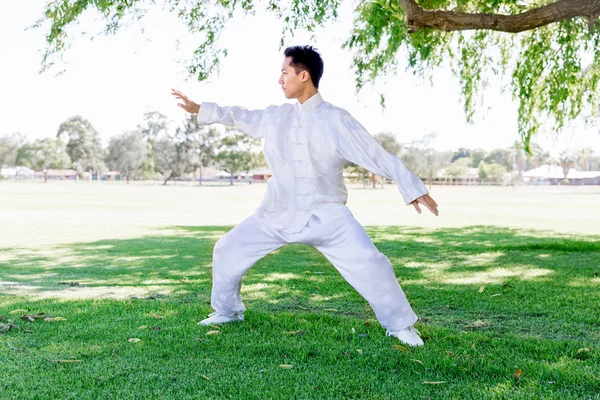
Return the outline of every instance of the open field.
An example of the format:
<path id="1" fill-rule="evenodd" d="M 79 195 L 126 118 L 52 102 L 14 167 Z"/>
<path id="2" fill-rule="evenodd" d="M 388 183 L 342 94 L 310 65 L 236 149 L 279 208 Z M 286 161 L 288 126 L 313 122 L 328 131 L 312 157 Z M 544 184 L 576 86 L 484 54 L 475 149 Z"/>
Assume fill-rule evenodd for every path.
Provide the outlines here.
<path id="1" fill-rule="evenodd" d="M 0 323 L 20 325 L 0 335 L 0 398 L 21 399 L 39 398 L 198 399 L 228 398 L 389 399 L 600 399 L 600 188 L 544 188 L 434 187 L 432 194 L 441 206 L 441 216 L 419 215 L 402 204 L 397 189 L 351 189 L 349 205 L 358 220 L 365 224 L 377 247 L 389 257 L 404 289 L 421 320 L 416 325 L 427 341 L 424 348 L 408 349 L 384 333 L 367 304 L 313 247 L 289 245 L 263 258 L 246 275 L 242 292 L 248 309 L 245 322 L 219 327 L 199 327 L 196 322 L 210 312 L 211 254 L 215 241 L 256 207 L 266 186 L 202 187 L 104 183 L 18 183 L 1 181 L 0 186 Z M 65 320 L 27 322 L 18 317 L 43 312 Z"/>
<path id="2" fill-rule="evenodd" d="M 123 183 L 89 182 L 76 184 L 71 182 L 33 183 L 18 183 L 2 181 L 0 185 L 0 247 L 33 247 L 43 244 L 130 237 L 148 234 L 157 228 L 169 226 L 228 226 L 238 224 L 258 206 L 266 188 L 265 184 L 225 186 L 202 186 L 181 185 L 164 187 L 155 183 L 140 183 L 128 185 Z M 479 225 L 555 231 L 563 233 L 600 234 L 600 187 L 469 187 L 433 187 L 432 194 L 440 206 L 440 216 L 419 215 L 410 207 L 405 207 L 400 194 L 394 186 L 388 186 L 384 189 L 364 189 L 360 186 L 350 189 L 348 204 L 357 219 L 365 226 L 418 226 L 428 228 L 441 228 Z"/>

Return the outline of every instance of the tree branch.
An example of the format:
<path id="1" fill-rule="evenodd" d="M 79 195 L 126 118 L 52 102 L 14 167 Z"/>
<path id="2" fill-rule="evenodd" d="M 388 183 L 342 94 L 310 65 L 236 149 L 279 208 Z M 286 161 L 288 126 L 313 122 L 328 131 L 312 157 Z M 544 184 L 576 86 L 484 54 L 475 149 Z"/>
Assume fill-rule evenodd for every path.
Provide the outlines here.
<path id="1" fill-rule="evenodd" d="M 600 0 L 562 0 L 515 15 L 468 13 L 440 10 L 430 10 L 424 9 L 417 4 L 415 0 L 398 0 L 399 4 L 404 10 L 406 14 L 409 33 L 413 33 L 424 28 L 430 28 L 443 31 L 478 30 L 491 30 L 514 33 L 531 30 L 552 23 L 576 17 L 586 17 L 593 22 L 600 14 Z"/>

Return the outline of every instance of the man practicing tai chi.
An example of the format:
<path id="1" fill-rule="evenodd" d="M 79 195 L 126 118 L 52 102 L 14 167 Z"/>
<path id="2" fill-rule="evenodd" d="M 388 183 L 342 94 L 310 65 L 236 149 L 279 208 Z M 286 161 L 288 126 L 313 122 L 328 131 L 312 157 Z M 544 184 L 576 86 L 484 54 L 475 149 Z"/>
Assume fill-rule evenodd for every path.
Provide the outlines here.
<path id="1" fill-rule="evenodd" d="M 196 113 L 200 124 L 218 123 L 230 126 L 254 138 L 264 138 L 264 154 L 273 175 L 268 181 L 265 197 L 255 213 L 236 226 L 216 243 L 213 254 L 213 281 L 211 304 L 215 311 L 198 324 L 205 325 L 242 321 L 245 308 L 240 295 L 242 277 L 251 266 L 271 252 L 289 243 L 307 244 L 319 250 L 372 307 L 380 323 L 390 335 L 411 346 L 422 346 L 423 342 L 413 325 L 418 320 L 401 288 L 388 258 L 377 250 L 364 229 L 355 219 L 346 205 L 347 193 L 342 174 L 345 159 L 378 175 L 395 180 L 406 204 L 412 204 L 420 214 L 420 203 L 438 216 L 437 205 L 420 179 L 405 167 L 399 158 L 385 151 L 371 135 L 346 111 L 324 101 L 317 89 L 323 73 L 323 62 L 319 53 L 312 46 L 294 46 L 286 49 L 279 82 L 287 99 L 298 99 L 296 103 L 268 107 L 264 110 L 249 110 L 239 107 L 221 107 L 213 103 L 197 104 L 178 91 L 173 90 L 172 94 L 184 103 L 177 104 L 189 113 Z"/>

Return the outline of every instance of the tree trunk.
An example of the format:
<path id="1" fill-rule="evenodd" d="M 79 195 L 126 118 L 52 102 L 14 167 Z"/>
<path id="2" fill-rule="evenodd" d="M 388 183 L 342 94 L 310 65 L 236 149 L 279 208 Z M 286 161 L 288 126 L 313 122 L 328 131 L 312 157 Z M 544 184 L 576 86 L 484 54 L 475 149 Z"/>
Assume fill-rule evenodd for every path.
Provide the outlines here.
<path id="1" fill-rule="evenodd" d="M 398 0 L 399 5 L 404 9 L 409 33 L 413 33 L 424 28 L 430 28 L 442 31 L 487 30 L 515 33 L 527 31 L 559 21 L 580 17 L 587 18 L 591 27 L 600 14 L 600 3 L 596 0 L 559 0 L 516 15 L 511 15 L 476 13 L 467 13 L 443 10 L 425 9 L 418 5 L 416 0 Z"/>
<path id="2" fill-rule="evenodd" d="M 233 186 L 233 172 L 231 172 L 230 177 L 230 186 Z"/>
<path id="3" fill-rule="evenodd" d="M 44 183 L 47 183 L 47 172 L 48 171 L 44 170 Z"/>
<path id="4" fill-rule="evenodd" d="M 173 177 L 173 173 L 172 171 L 164 182 L 163 185 L 166 185 L 169 180 Z"/>
<path id="5" fill-rule="evenodd" d="M 372 188 L 376 188 L 376 175 L 374 174 L 370 175 L 372 176 Z"/>
<path id="6" fill-rule="evenodd" d="M 200 165 L 199 170 L 199 183 L 200 187 L 202 185 L 203 171 L 202 165 Z"/>
<path id="7" fill-rule="evenodd" d="M 128 185 L 129 183 L 129 173 L 127 169 L 126 171 L 126 181 Z"/>

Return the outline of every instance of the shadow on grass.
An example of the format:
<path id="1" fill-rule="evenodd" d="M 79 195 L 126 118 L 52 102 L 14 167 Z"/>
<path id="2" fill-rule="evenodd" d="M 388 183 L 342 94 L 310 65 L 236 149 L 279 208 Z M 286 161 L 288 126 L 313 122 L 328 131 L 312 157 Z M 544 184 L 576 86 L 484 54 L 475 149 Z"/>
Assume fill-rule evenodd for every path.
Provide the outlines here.
<path id="1" fill-rule="evenodd" d="M 529 231 L 485 226 L 433 230 L 403 227 L 375 227 L 367 229 L 377 247 L 391 259 L 403 287 L 415 309 L 426 323 L 460 329 L 487 331 L 501 335 L 506 331 L 534 337 L 598 339 L 600 288 L 600 237 L 560 236 L 551 232 Z M 208 311 L 211 280 L 211 259 L 214 243 L 230 228 L 222 227 L 172 227 L 157 235 L 132 239 L 108 240 L 42 248 L 34 251 L 27 249 L 3 249 L 0 253 L 0 288 L 4 293 L 36 297 L 79 298 L 115 297 L 119 298 L 168 296 L 178 301 L 197 302 Z M 244 278 L 243 294 L 246 305 L 252 309 L 272 312 L 291 311 L 328 312 L 368 319 L 374 316 L 368 305 L 340 276 L 318 251 L 308 246 L 289 245 L 269 255 L 257 263 Z"/>

